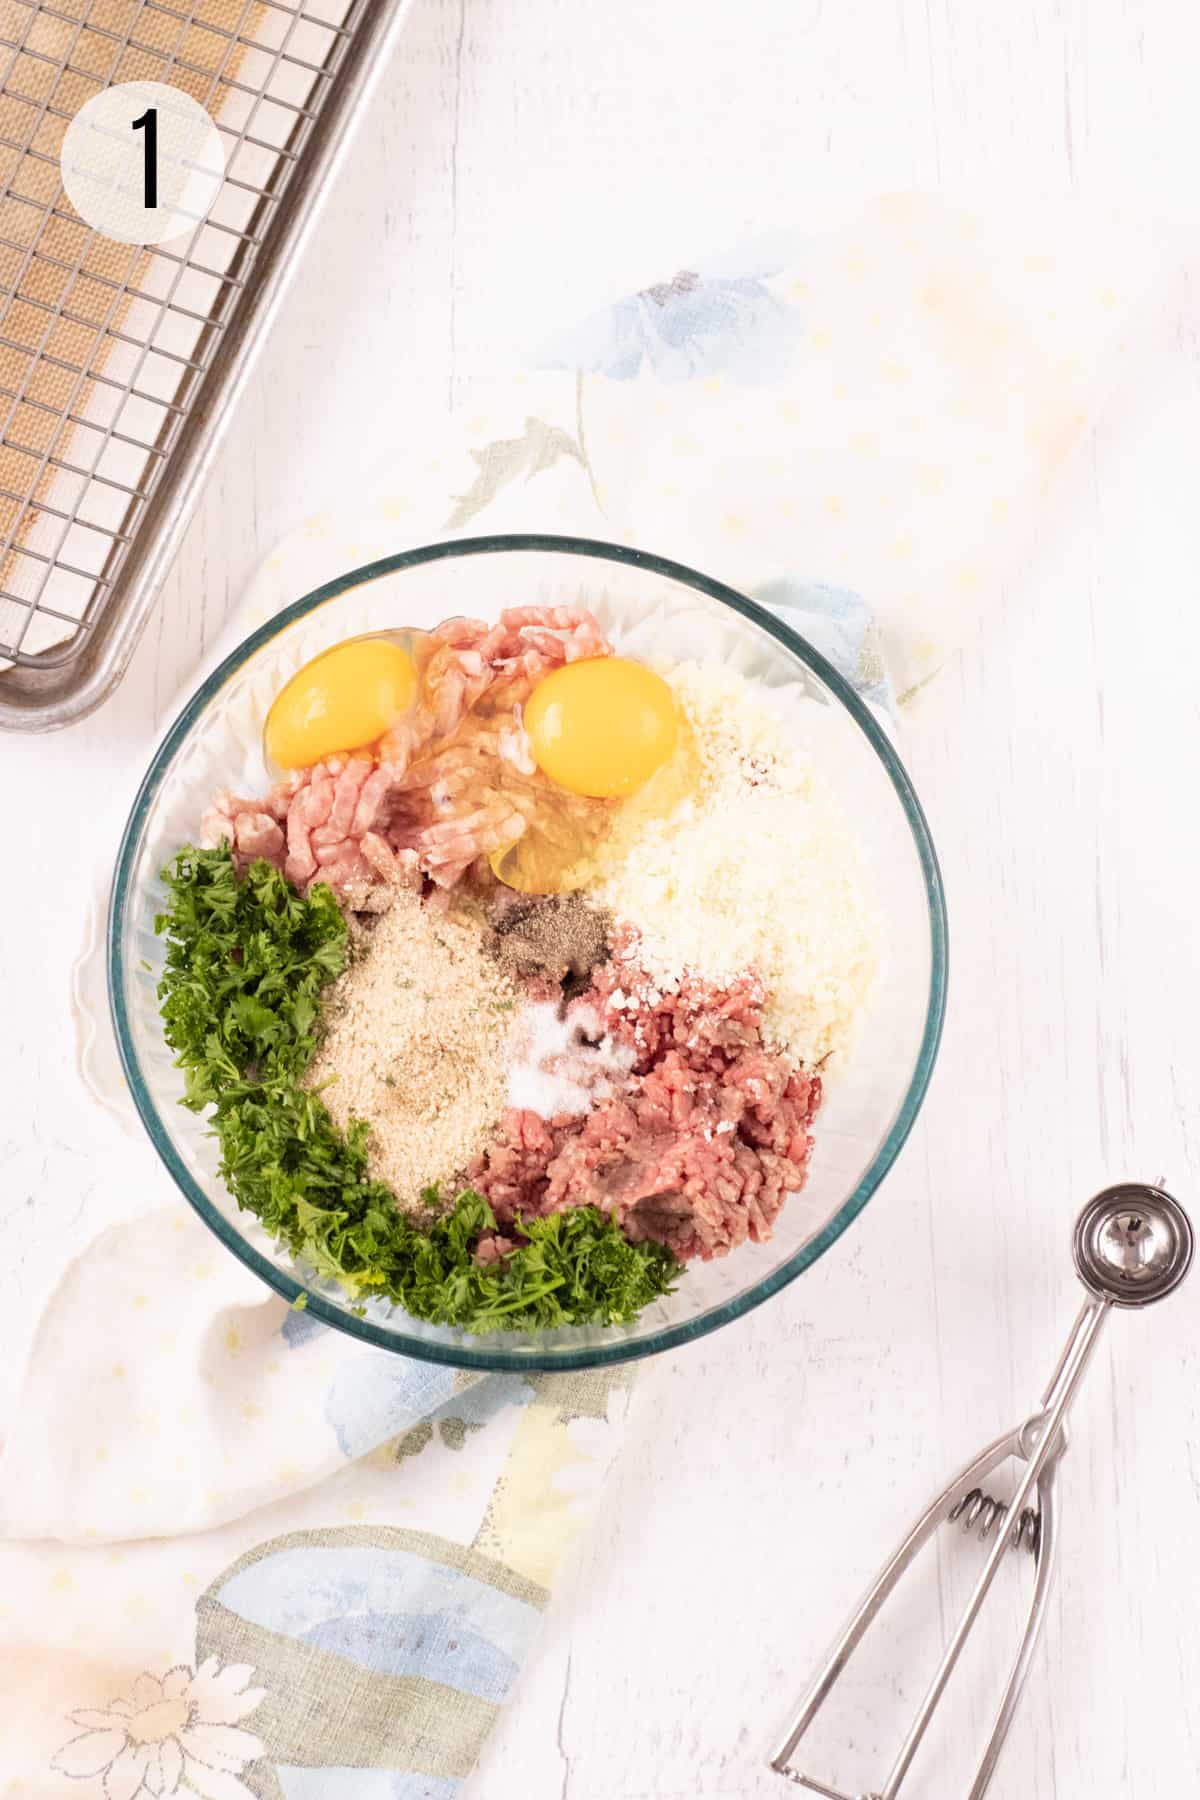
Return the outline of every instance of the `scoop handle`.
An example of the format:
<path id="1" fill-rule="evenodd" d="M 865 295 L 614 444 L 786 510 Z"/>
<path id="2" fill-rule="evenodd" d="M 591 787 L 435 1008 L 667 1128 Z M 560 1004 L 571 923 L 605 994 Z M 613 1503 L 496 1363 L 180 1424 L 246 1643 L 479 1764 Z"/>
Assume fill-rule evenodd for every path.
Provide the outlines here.
<path id="1" fill-rule="evenodd" d="M 1009 1504 L 1009 1511 L 996 1536 L 984 1566 L 878 1799 L 895 1800 L 900 1788 L 1010 1544 L 1020 1526 L 1023 1513 L 1044 1469 L 1061 1450 L 1059 1440 L 1069 1406 L 1082 1379 L 1109 1311 L 1109 1302 L 1089 1297 L 1081 1309 L 1051 1381 L 1048 1404 L 1022 1427 L 1021 1435 L 1037 1442 L 1024 1452 L 1031 1456 Z M 999 1750 L 994 1735 L 988 1750 Z"/>

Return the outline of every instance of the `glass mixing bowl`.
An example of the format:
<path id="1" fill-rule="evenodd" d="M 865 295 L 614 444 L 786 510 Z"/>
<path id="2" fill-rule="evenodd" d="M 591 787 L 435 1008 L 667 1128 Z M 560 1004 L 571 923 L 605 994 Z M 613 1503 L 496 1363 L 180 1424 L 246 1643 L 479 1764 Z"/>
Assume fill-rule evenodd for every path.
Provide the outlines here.
<path id="1" fill-rule="evenodd" d="M 944 1011 L 947 954 L 944 896 L 928 828 L 906 773 L 885 733 L 840 675 L 785 622 L 722 584 L 667 560 L 600 542 L 537 535 L 461 540 L 402 553 L 353 571 L 293 604 L 245 640 L 204 682 L 167 733 L 141 785 L 120 845 L 109 917 L 108 964 L 110 998 L 119 1050 L 138 1110 L 164 1163 L 199 1216 L 241 1261 L 290 1302 L 305 1293 L 311 1316 L 374 1345 L 433 1361 L 492 1370 L 578 1368 L 645 1356 L 696 1338 L 756 1307 L 811 1266 L 859 1214 L 897 1156 L 920 1107 L 935 1059 Z M 337 1287 L 295 1264 L 249 1214 L 241 1214 L 217 1175 L 217 1152 L 204 1120 L 178 1104 L 183 1082 L 164 1043 L 155 992 L 164 954 L 153 924 L 164 897 L 158 873 L 182 844 L 195 839 L 203 806 L 218 788 L 265 792 L 260 733 L 270 700 L 290 675 L 319 651 L 355 634 L 400 626 L 430 626 L 453 614 L 492 618 L 506 605 L 581 603 L 594 609 L 622 649 L 645 655 L 718 657 L 763 681 L 800 741 L 810 748 L 860 838 L 884 923 L 883 967 L 856 1050 L 826 1088 L 807 1185 L 786 1203 L 770 1243 L 744 1246 L 724 1259 L 688 1265 L 675 1290 L 627 1326 L 474 1336 L 417 1321 L 395 1307 L 373 1301 L 360 1318 Z"/>

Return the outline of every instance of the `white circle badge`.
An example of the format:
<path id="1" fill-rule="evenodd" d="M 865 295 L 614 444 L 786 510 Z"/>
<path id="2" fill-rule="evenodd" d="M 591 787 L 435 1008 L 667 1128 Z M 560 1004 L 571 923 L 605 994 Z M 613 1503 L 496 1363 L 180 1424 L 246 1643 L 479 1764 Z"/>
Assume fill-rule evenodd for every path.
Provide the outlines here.
<path id="1" fill-rule="evenodd" d="M 208 214 L 222 185 L 225 160 L 222 139 L 206 109 L 179 88 L 157 82 L 135 81 L 106 88 L 85 103 L 66 129 L 60 159 L 64 187 L 72 204 L 86 222 L 107 237 L 129 244 L 162 244 L 194 230 Z"/>

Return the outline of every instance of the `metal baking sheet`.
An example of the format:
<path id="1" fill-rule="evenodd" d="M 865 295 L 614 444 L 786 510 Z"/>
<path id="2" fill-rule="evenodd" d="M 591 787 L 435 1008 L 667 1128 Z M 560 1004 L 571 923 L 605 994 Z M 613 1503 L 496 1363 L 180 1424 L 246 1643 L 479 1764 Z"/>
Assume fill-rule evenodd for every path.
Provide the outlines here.
<path id="1" fill-rule="evenodd" d="M 33 731 L 63 726 L 99 706 L 120 681 L 164 578 L 261 336 L 280 298 L 371 83 L 392 46 L 408 0 L 57 0 L 52 5 L 0 0 L 0 697 L 0 727 Z M 150 79 L 183 87 L 208 108 L 224 141 L 227 173 L 214 207 L 189 237 L 146 250 L 105 239 L 81 221 L 64 192 L 57 158 L 66 126 L 80 106 L 105 85 Z"/>

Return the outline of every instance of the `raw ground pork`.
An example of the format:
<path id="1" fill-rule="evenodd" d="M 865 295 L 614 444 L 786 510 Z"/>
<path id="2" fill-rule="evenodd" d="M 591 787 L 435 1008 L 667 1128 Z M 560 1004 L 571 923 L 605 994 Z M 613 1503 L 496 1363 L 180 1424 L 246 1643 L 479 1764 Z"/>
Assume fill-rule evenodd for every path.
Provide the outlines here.
<path id="1" fill-rule="evenodd" d="M 368 895 L 427 877 L 447 890 L 492 852 L 517 841 L 532 825 L 553 836 L 559 814 L 592 815 L 604 804 L 555 790 L 537 770 L 521 715 L 524 702 L 542 675 L 568 662 L 611 653 L 596 621 L 584 608 L 528 608 L 506 609 L 495 626 L 469 619 L 450 619 L 432 631 L 416 709 L 381 740 L 378 756 L 334 755 L 285 777 L 265 798 L 243 798 L 225 790 L 217 794 L 202 820 L 202 841 L 212 846 L 227 838 L 241 867 L 261 856 L 280 868 L 300 892 L 321 880 L 353 906 L 366 904 Z"/>
<path id="2" fill-rule="evenodd" d="M 504 1254 L 513 1241 L 503 1229 L 518 1220 L 588 1203 L 613 1212 L 629 1239 L 661 1241 L 681 1261 L 719 1257 L 747 1240 L 766 1241 L 786 1195 L 803 1185 L 813 1141 L 809 1129 L 820 1101 L 822 1083 L 762 1043 L 762 982 L 748 975 L 724 989 L 689 975 L 676 992 L 662 994 L 636 962 L 636 939 L 625 931 L 610 961 L 596 970 L 593 988 L 573 1005 L 594 1008 L 612 1037 L 635 1053 L 629 1089 L 582 1117 L 560 1116 L 549 1121 L 530 1111 L 507 1111 L 497 1139 L 469 1172 L 470 1181 L 489 1199 L 502 1231 L 479 1248 L 485 1260 Z"/>

